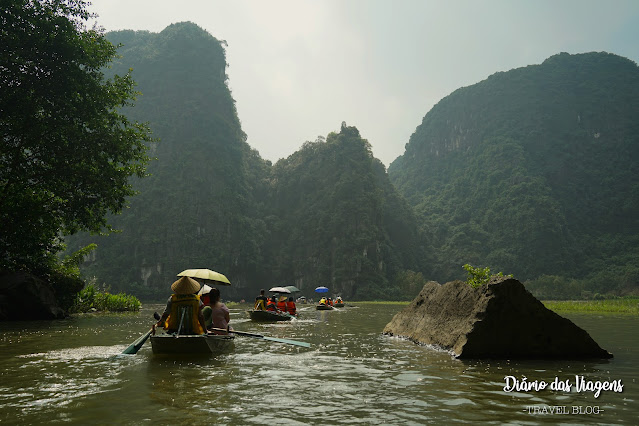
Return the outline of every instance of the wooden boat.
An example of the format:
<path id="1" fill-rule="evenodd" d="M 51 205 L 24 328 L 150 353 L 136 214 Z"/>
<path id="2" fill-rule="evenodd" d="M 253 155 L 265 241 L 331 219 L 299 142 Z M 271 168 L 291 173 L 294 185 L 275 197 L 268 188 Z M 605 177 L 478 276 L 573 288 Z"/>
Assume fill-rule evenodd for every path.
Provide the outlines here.
<path id="1" fill-rule="evenodd" d="M 253 309 L 248 311 L 251 321 L 263 322 L 289 321 L 295 317 L 287 313 L 280 313 L 272 311 L 264 310 L 257 310 Z"/>
<path id="2" fill-rule="evenodd" d="M 152 348 L 154 354 L 217 354 L 227 352 L 233 348 L 235 336 L 233 334 L 227 335 L 216 335 L 212 334 L 206 335 L 181 335 L 163 334 L 150 337 Z"/>
<path id="3" fill-rule="evenodd" d="M 333 306 L 329 305 L 322 304 L 318 304 L 316 307 L 317 310 L 332 310 L 334 309 Z"/>

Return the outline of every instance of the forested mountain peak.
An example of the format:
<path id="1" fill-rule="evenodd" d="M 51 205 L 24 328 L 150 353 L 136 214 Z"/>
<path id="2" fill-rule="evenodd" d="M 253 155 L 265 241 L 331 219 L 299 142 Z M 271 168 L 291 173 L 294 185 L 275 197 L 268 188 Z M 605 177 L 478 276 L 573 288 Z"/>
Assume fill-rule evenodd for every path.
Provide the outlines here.
<path id="1" fill-rule="evenodd" d="M 109 41 L 123 44 L 118 51 L 121 57 L 112 67 L 111 73 L 124 74 L 130 67 L 141 94 L 134 108 L 126 108 L 127 115 L 148 123 L 159 142 L 152 146 L 151 154 L 157 159 L 148 166 L 150 176 L 134 183 L 139 194 L 130 200 L 130 207 L 122 215 L 112 218 L 113 226 L 123 232 L 102 238 L 86 236 L 71 238 L 71 247 L 95 241 L 98 245 L 94 261 L 87 265 L 87 274 L 94 274 L 115 288 L 135 291 L 142 296 L 162 293 L 180 270 L 212 264 L 233 276 L 240 287 L 250 272 L 246 266 L 247 258 L 252 262 L 256 254 L 249 249 L 240 249 L 247 228 L 246 223 L 256 213 L 251 208 L 254 171 L 263 167 L 263 161 L 248 147 L 230 91 L 225 83 L 226 58 L 222 43 L 193 23 L 173 24 L 160 33 L 121 31 L 106 34 Z"/>
<path id="2" fill-rule="evenodd" d="M 126 65 L 133 66 L 140 62 L 152 60 L 168 62 L 167 58 L 178 61 L 177 65 L 183 65 L 177 68 L 187 73 L 196 67 L 205 65 L 207 71 L 217 71 L 210 74 L 213 79 L 224 81 L 228 78 L 225 73 L 226 64 L 225 51 L 226 42 L 217 39 L 205 30 L 191 22 L 183 22 L 170 25 L 158 33 L 152 33 L 148 31 L 121 30 L 108 33 L 108 39 L 116 45 L 122 45 L 119 51 L 122 56 L 126 56 Z M 122 64 L 121 60 L 116 62 L 116 66 Z"/>
<path id="3" fill-rule="evenodd" d="M 570 125 L 595 130 L 612 116 L 614 111 L 607 110 L 606 105 L 621 107 L 636 105 L 639 79 L 637 64 L 630 60 L 610 53 L 588 53 L 573 55 L 561 53 L 547 59 L 541 64 L 495 73 L 480 83 L 458 89 L 443 99 L 428 112 L 409 140 L 405 154 L 398 158 L 397 163 L 411 163 L 409 159 L 420 153 L 428 152 L 430 156 L 438 157 L 446 152 L 464 150 L 476 144 L 489 134 L 501 131 L 508 132 L 513 131 L 523 135 L 540 127 L 552 125 L 561 127 L 563 122 Z M 591 115 L 597 106 L 602 106 L 596 115 Z"/>
<path id="4" fill-rule="evenodd" d="M 391 164 L 388 175 L 424 219 L 426 228 L 433 236 L 441 256 L 440 273 L 447 278 L 455 277 L 458 262 L 464 261 L 493 266 L 515 274 L 521 279 L 531 279 L 544 275 L 585 278 L 593 277 L 605 269 L 627 274 L 627 267 L 639 258 L 637 250 L 624 249 L 639 237 L 639 222 L 635 212 L 639 207 L 639 171 L 636 160 L 639 156 L 639 69 L 633 61 L 608 53 L 590 53 L 574 55 L 562 53 L 549 58 L 541 64 L 497 73 L 477 84 L 459 89 L 443 99 L 428 112 L 410 139 L 404 154 Z"/>
<path id="5" fill-rule="evenodd" d="M 420 288 L 411 288 L 409 280 L 400 278 L 405 271 L 421 271 L 428 265 L 426 251 L 422 245 L 413 213 L 390 183 L 383 164 L 373 156 L 369 142 L 361 137 L 357 128 L 342 123 L 340 131 L 329 133 L 326 138 L 319 138 L 314 142 L 306 142 L 301 149 L 290 156 L 277 162 L 272 168 L 271 209 L 268 226 L 278 246 L 272 248 L 281 279 L 293 279 L 299 288 L 312 288 L 323 285 L 348 298 L 373 299 L 392 299 L 417 292 Z"/>

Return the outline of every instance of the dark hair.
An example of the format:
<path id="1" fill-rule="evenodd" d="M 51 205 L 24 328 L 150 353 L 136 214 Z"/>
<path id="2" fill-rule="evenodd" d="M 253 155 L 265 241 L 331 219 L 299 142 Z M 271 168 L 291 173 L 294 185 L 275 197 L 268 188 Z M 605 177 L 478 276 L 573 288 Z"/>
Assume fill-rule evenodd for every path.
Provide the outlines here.
<path id="1" fill-rule="evenodd" d="M 293 297 L 289 297 L 288 301 L 294 301 Z"/>
<path id="2" fill-rule="evenodd" d="M 220 293 L 219 289 L 215 288 L 212 288 L 209 293 L 209 304 L 213 304 L 217 303 L 220 299 L 221 294 Z"/>
<path id="3" fill-rule="evenodd" d="M 261 289 L 260 292 L 260 294 L 264 294 L 265 293 L 265 289 Z"/>

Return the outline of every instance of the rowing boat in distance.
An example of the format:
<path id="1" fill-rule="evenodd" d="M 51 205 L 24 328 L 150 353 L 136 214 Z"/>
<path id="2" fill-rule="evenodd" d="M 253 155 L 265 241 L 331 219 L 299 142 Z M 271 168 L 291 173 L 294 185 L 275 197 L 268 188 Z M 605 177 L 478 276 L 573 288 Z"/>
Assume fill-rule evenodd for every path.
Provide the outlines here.
<path id="1" fill-rule="evenodd" d="M 227 352 L 233 349 L 235 336 L 233 334 L 225 335 L 206 334 L 200 335 L 183 335 L 163 334 L 150 337 L 153 354 L 218 354 Z"/>
<path id="2" fill-rule="evenodd" d="M 272 311 L 264 310 L 258 310 L 254 309 L 247 311 L 251 320 L 257 322 L 268 322 L 285 321 L 289 321 L 295 317 L 287 313 L 280 313 Z"/>
<path id="3" fill-rule="evenodd" d="M 324 304 L 318 304 L 317 306 L 316 304 L 316 309 L 319 310 L 332 310 L 334 309 L 333 306 Z"/>

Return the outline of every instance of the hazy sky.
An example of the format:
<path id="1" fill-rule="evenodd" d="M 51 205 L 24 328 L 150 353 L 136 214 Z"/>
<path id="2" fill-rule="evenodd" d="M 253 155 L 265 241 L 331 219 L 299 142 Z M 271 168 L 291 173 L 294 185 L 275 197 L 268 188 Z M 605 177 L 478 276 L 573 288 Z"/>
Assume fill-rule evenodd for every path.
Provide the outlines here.
<path id="1" fill-rule="evenodd" d="M 229 82 L 244 132 L 248 135 L 248 143 L 265 158 L 274 162 L 295 152 L 304 142 L 339 130 L 342 121 L 358 128 L 362 136 L 371 143 L 374 155 L 387 165 L 404 152 L 404 147 L 424 116 L 438 101 L 458 88 L 479 82 L 496 72 L 536 64 L 559 52 L 578 53 L 605 50 L 639 62 L 639 1 L 635 0 L 485 0 L 481 1 L 375 0 L 93 0 L 89 10 L 98 14 L 97 22 L 108 31 L 124 29 L 160 31 L 172 23 L 192 21 L 220 40 L 226 40 Z"/>

